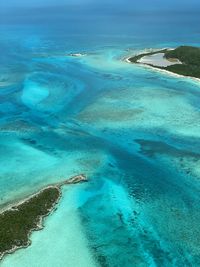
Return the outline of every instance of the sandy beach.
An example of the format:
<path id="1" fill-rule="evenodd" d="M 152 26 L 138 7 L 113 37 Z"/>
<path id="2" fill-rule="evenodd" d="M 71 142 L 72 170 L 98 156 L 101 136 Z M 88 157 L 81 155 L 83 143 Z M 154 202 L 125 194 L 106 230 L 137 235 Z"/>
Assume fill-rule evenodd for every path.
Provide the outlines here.
<path id="1" fill-rule="evenodd" d="M 185 78 L 192 79 L 194 81 L 200 82 L 200 79 L 198 78 L 193 77 L 189 76 L 186 76 L 178 74 L 175 73 L 164 69 L 158 68 L 159 67 L 163 67 L 163 65 L 161 66 L 155 64 L 155 61 L 152 60 L 151 63 L 147 63 L 147 61 L 145 60 L 138 60 L 138 65 L 143 67 L 146 68 L 151 69 L 158 72 L 170 75 L 177 78 Z M 132 58 L 132 56 L 129 56 L 125 58 L 125 60 L 127 63 L 134 64 L 134 63 L 130 61 L 130 58 Z M 183 64 L 179 61 L 181 63 L 174 63 L 167 60 L 168 62 L 173 63 L 170 65 L 179 64 Z M 157 51 L 156 49 L 155 52 Z M 148 58 L 150 57 L 149 55 Z M 172 50 L 171 48 L 170 50 Z M 159 54 L 161 54 L 160 52 Z M 157 53 L 156 55 L 158 55 Z M 145 57 L 147 57 L 146 55 Z M 142 58 L 144 58 L 143 56 Z M 168 66 L 170 66 L 169 64 Z"/>

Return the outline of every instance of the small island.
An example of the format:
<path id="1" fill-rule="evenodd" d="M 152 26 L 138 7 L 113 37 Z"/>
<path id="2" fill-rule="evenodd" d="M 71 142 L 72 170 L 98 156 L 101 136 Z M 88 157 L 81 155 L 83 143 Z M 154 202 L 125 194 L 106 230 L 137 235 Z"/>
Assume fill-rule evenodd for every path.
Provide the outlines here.
<path id="1" fill-rule="evenodd" d="M 30 239 L 30 234 L 34 231 L 43 229 L 43 218 L 50 214 L 53 210 L 55 206 L 58 202 L 61 196 L 61 186 L 69 184 L 74 184 L 88 181 L 85 175 L 82 174 L 63 181 L 57 184 L 50 185 L 33 195 L 28 198 L 23 200 L 12 206 L 0 213 L 0 261 L 5 254 L 11 253 L 20 248 L 29 246 L 31 242 Z"/>
<path id="2" fill-rule="evenodd" d="M 68 55 L 68 56 L 75 57 L 82 57 L 86 55 L 83 53 L 71 53 L 69 54 Z"/>
<path id="3" fill-rule="evenodd" d="M 159 69 L 168 71 L 179 75 L 188 76 L 196 78 L 200 78 L 200 48 L 198 47 L 186 46 L 180 46 L 180 47 L 173 49 L 164 49 L 156 51 L 141 54 L 128 58 L 127 61 L 131 63 L 142 64 L 143 64 Z"/>

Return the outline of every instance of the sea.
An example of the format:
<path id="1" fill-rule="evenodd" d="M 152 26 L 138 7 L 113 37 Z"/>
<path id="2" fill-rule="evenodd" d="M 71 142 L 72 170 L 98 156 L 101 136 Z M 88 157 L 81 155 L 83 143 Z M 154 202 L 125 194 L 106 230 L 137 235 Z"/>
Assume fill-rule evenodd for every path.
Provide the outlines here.
<path id="1" fill-rule="evenodd" d="M 66 186 L 62 187 L 62 197 L 54 212 L 45 219 L 42 230 L 33 232 L 30 237 L 31 245 L 5 256 L 0 263 L 1 267 L 182 267 L 200 267 L 200 86 L 200 82 L 191 78 L 179 77 L 142 66 L 128 63 L 126 58 L 151 49 L 172 48 L 182 45 L 200 46 L 200 5 L 190 4 L 177 6 L 162 4 L 152 6 L 149 2 L 142 0 L 146 6 L 139 5 L 134 1 L 85 1 L 79 2 L 36 6 L 6 7 L 0 9 L 0 208 L 3 208 L 36 192 L 50 184 L 62 181 L 79 174 L 84 174 L 89 178 L 87 183 Z"/>

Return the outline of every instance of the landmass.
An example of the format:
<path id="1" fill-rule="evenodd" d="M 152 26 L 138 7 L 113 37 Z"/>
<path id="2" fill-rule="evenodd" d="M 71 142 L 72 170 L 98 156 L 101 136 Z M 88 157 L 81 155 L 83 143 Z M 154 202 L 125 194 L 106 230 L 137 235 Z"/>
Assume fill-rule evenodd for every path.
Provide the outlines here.
<path id="1" fill-rule="evenodd" d="M 199 47 L 187 46 L 180 46 L 180 47 L 173 49 L 164 49 L 146 53 L 144 53 L 131 57 L 130 57 L 126 60 L 131 63 L 143 64 L 148 65 L 152 67 L 168 71 L 179 75 L 188 76 L 196 78 L 200 78 L 200 49 Z"/>
<path id="2" fill-rule="evenodd" d="M 83 53 L 70 53 L 69 56 L 76 57 L 81 57 L 86 55 Z"/>
<path id="3" fill-rule="evenodd" d="M 81 174 L 59 183 L 50 185 L 41 190 L 37 193 L 11 206 L 0 213 L 0 261 L 5 254 L 11 253 L 20 248 L 29 246 L 31 242 L 30 239 L 30 234 L 34 231 L 43 229 L 43 219 L 47 216 L 53 211 L 61 196 L 61 186 L 69 184 L 74 184 L 88 181 L 85 175 Z"/>

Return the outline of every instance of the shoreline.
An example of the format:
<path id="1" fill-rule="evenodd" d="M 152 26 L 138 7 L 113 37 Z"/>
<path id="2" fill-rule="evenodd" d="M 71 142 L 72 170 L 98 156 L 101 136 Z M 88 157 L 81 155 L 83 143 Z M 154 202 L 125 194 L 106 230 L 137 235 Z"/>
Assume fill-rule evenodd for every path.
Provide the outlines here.
<path id="1" fill-rule="evenodd" d="M 123 61 L 125 61 L 129 63 L 133 63 L 132 64 L 134 63 L 130 61 L 131 58 L 139 56 L 144 54 L 155 53 L 160 52 L 158 51 L 169 50 L 174 50 L 174 48 L 172 48 L 166 47 L 161 49 L 157 48 L 151 48 L 137 51 L 139 52 L 135 54 L 130 54 L 123 58 Z M 139 62 L 138 64 L 140 64 Z"/>
<path id="2" fill-rule="evenodd" d="M 12 248 L 3 252 L 0 256 L 0 261 L 7 255 L 11 254 L 20 249 L 29 247 L 31 244 L 30 235 L 35 231 L 41 231 L 44 227 L 44 219 L 54 212 L 56 208 L 56 206 L 59 202 L 62 196 L 62 194 L 61 190 L 63 186 L 68 185 L 76 184 L 86 182 L 88 181 L 87 177 L 83 174 L 80 174 L 58 183 L 48 185 L 37 192 L 32 194 L 24 199 L 21 200 L 8 205 L 7 207 L 0 211 L 0 216 L 9 211 L 15 211 L 19 208 L 18 207 L 24 204 L 28 204 L 30 200 L 31 200 L 43 193 L 45 190 L 52 189 L 56 189 L 58 192 L 58 196 L 56 200 L 52 205 L 52 207 L 48 209 L 46 214 L 38 216 L 34 219 L 37 221 L 38 220 L 36 227 L 34 227 L 29 230 L 27 235 L 28 241 L 27 245 L 23 245 L 17 246 L 16 245 Z"/>
<path id="3" fill-rule="evenodd" d="M 148 68 L 161 73 L 167 74 L 174 77 L 179 78 L 185 78 L 198 82 L 200 82 L 200 78 L 193 77 L 191 76 L 187 76 L 175 73 L 176 72 L 172 72 L 168 70 L 162 69 L 158 67 L 151 65 L 143 63 L 137 62 L 139 63 L 135 63 L 131 61 L 130 62 L 130 58 L 134 57 L 130 55 L 131 56 L 129 56 L 125 58 L 124 57 L 125 62 L 130 63 L 128 64 L 133 64 L 138 65 L 144 68 Z M 151 52 L 158 52 L 161 50 L 154 50 Z M 138 54 L 134 56 L 138 56 L 141 54 Z M 169 47 L 169 50 L 172 50 L 172 48 L 170 49 Z"/>
<path id="4" fill-rule="evenodd" d="M 70 178 L 57 183 L 53 183 L 46 186 L 41 189 L 35 193 L 33 193 L 30 195 L 22 199 L 11 202 L 7 202 L 8 204 L 4 203 L 6 204 L 0 210 L 0 215 L 6 211 L 13 209 L 13 207 L 18 206 L 22 204 L 27 202 L 28 201 L 32 198 L 36 196 L 46 189 L 53 188 L 57 187 L 58 188 L 60 189 L 62 186 L 67 185 L 79 183 L 84 182 L 88 182 L 88 178 L 83 174 L 79 174 L 81 175 L 77 175 L 70 177 Z"/>
<path id="5" fill-rule="evenodd" d="M 23 200 L 19 203 L 16 206 L 16 207 L 28 203 L 28 201 L 42 193 L 45 189 L 54 188 L 59 190 L 59 196 L 57 200 L 47 214 L 40 216 L 39 216 L 35 219 L 39 219 L 39 221 L 37 224 L 37 226 L 30 229 L 27 236 L 28 237 L 28 241 L 27 245 L 15 246 L 12 249 L 8 250 L 7 250 L 0 255 L 0 261 L 7 255 L 12 254 L 18 250 L 24 248 L 28 248 L 31 244 L 30 235 L 35 231 L 40 231 L 44 228 L 43 221 L 43 220 L 51 214 L 55 209 L 55 207 L 58 203 L 61 198 L 62 195 L 60 190 L 59 187 L 53 186 L 49 186 L 42 189 L 37 193 L 35 193 L 25 200 L 23 202 Z M 1 213 L 0 214 L 1 215 L 5 212 L 9 210 L 13 210 L 11 206 L 10 208 Z"/>

